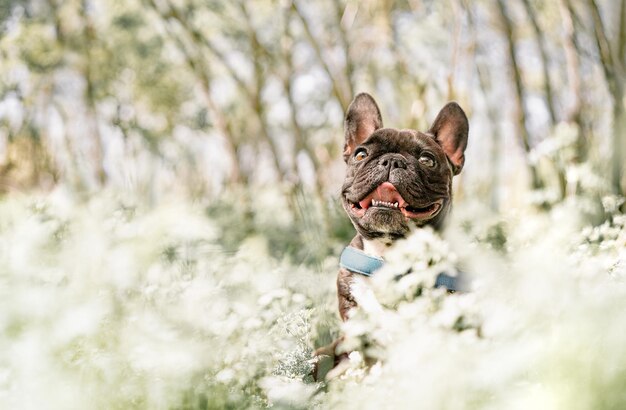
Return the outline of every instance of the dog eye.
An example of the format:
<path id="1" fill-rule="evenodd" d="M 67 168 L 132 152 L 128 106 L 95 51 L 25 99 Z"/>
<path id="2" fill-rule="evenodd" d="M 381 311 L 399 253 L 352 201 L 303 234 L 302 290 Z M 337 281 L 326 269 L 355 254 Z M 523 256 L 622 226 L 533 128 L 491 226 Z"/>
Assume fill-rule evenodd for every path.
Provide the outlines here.
<path id="1" fill-rule="evenodd" d="M 434 167 L 435 163 L 434 159 L 429 155 L 421 155 L 418 161 L 422 164 L 428 167 Z"/>
<path id="2" fill-rule="evenodd" d="M 367 157 L 367 153 L 364 149 L 360 149 L 355 153 L 355 157 L 356 161 L 360 161 Z"/>

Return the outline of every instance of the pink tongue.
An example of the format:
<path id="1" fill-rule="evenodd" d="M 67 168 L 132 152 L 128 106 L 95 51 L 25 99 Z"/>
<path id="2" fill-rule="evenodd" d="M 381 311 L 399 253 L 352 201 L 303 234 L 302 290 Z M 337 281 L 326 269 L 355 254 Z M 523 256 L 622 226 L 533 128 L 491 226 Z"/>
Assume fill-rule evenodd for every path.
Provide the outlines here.
<path id="1" fill-rule="evenodd" d="M 389 182 L 385 182 L 380 185 L 369 195 L 366 198 L 359 202 L 360 207 L 366 209 L 370 206 L 373 200 L 390 203 L 392 204 L 398 201 L 399 208 L 403 208 L 406 204 L 406 203 L 400 194 L 396 189 L 393 184 Z"/>
<path id="2" fill-rule="evenodd" d="M 373 198 L 385 202 L 391 202 L 389 203 L 397 202 L 401 202 L 402 198 L 394 186 L 389 182 L 384 182 L 377 188 Z"/>

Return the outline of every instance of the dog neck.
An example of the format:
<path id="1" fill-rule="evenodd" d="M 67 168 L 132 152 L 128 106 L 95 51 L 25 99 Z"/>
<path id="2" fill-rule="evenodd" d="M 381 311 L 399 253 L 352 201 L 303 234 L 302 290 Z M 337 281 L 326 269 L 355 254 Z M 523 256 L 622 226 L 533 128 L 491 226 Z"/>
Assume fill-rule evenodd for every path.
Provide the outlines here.
<path id="1" fill-rule="evenodd" d="M 362 240 L 363 248 L 363 252 L 369 255 L 383 258 L 386 252 L 391 246 L 392 242 L 388 240 L 378 239 L 367 239 L 363 238 Z"/>

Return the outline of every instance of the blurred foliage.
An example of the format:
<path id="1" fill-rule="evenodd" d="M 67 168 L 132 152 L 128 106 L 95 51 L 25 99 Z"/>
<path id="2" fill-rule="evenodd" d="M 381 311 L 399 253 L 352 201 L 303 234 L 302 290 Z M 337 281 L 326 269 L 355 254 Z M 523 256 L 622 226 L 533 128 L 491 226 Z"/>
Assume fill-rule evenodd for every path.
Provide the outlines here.
<path id="1" fill-rule="evenodd" d="M 88 194 L 107 186 L 134 191 L 153 202 L 173 191 L 209 202 L 210 208 L 236 195 L 243 215 L 256 213 L 253 194 L 270 189 L 299 226 L 318 225 L 321 237 L 345 236 L 333 204 L 343 171 L 340 156 L 342 115 L 355 92 L 367 90 L 379 99 L 386 125 L 425 129 L 446 100 L 457 99 L 470 115 L 471 129 L 468 162 L 457 198 L 478 198 L 495 211 L 527 201 L 546 209 L 572 196 L 595 197 L 596 205 L 603 193 L 623 194 L 623 93 L 625 40 L 623 1 L 563 0 L 556 2 L 487 0 L 469 3 L 463 0 L 394 2 L 325 0 L 317 3 L 270 0 L 241 1 L 71 0 L 34 0 L 3 3 L 0 76 L 0 183 L 4 192 L 53 188 L 57 183 Z M 241 219 L 253 225 L 254 216 Z"/>

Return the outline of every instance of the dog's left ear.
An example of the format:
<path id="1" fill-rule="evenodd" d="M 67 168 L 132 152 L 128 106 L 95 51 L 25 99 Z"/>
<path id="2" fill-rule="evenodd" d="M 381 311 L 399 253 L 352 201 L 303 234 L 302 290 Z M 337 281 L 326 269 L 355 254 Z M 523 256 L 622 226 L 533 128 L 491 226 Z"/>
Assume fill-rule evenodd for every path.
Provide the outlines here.
<path id="1" fill-rule="evenodd" d="M 467 117 L 461 107 L 455 102 L 450 102 L 441 109 L 429 131 L 442 148 L 452 164 L 454 175 L 459 174 L 463 167 L 465 159 L 464 152 L 467 146 L 469 126 Z"/>

